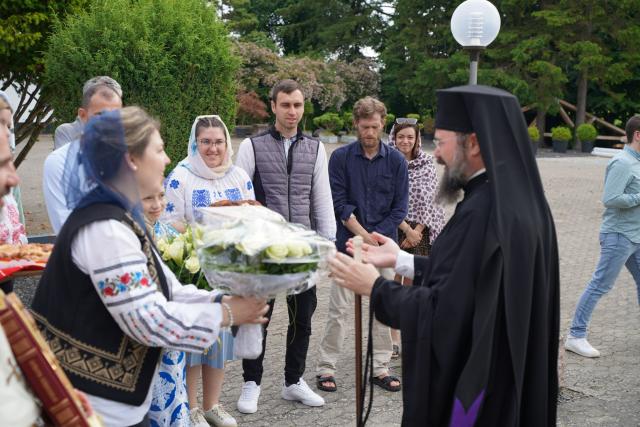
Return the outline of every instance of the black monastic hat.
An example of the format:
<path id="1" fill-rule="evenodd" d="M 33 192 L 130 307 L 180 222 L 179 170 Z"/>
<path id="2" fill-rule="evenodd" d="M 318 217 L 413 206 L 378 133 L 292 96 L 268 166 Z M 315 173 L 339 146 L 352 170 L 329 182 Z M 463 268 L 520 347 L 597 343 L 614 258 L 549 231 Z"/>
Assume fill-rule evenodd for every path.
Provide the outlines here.
<path id="1" fill-rule="evenodd" d="M 436 92 L 437 100 L 437 105 L 435 123 L 435 128 L 452 131 L 466 133 L 470 133 L 474 131 L 472 123 L 468 113 L 464 99 L 461 93 L 447 90 L 439 90 Z"/>

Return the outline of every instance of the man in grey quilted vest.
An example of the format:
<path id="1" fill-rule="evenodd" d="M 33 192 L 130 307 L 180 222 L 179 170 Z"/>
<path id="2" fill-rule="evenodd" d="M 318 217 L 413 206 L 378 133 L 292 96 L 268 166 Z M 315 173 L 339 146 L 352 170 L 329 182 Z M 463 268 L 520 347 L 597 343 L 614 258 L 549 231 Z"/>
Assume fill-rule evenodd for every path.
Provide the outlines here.
<path id="1" fill-rule="evenodd" d="M 257 200 L 267 207 L 283 215 L 288 221 L 302 224 L 315 230 L 325 238 L 335 240 L 336 227 L 325 148 L 319 141 L 302 133 L 298 126 L 304 112 L 304 96 L 301 86 L 294 80 L 284 80 L 277 83 L 271 90 L 271 107 L 275 117 L 275 123 L 268 131 L 242 141 L 238 151 L 236 165 L 244 169 L 252 180 Z M 289 320 L 285 361 L 285 376 L 281 394 L 284 399 L 300 402 L 309 406 L 324 406 L 324 399 L 311 390 L 303 378 L 311 330 L 312 317 L 317 305 L 316 291 L 314 287 L 298 295 L 287 297 Z M 243 360 L 243 373 L 244 383 L 237 407 L 241 413 L 256 413 L 263 370 L 263 362 L 268 322 L 264 327 L 263 353 L 255 360 Z M 274 301 L 270 301 L 269 320 L 272 314 Z"/>

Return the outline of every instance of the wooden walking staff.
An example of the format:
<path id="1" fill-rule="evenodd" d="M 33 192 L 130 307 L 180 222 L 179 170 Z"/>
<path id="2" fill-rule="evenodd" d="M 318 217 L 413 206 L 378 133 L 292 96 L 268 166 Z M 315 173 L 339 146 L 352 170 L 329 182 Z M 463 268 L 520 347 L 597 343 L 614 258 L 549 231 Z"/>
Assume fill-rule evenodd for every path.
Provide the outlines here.
<path id="1" fill-rule="evenodd" d="M 362 389 L 362 310 L 361 296 L 355 293 L 355 345 L 356 389 L 356 414 L 357 426 L 362 426 L 362 406 L 363 402 Z M 354 260 L 357 262 L 362 262 L 362 247 L 363 239 L 360 235 L 353 238 L 354 254 Z"/>

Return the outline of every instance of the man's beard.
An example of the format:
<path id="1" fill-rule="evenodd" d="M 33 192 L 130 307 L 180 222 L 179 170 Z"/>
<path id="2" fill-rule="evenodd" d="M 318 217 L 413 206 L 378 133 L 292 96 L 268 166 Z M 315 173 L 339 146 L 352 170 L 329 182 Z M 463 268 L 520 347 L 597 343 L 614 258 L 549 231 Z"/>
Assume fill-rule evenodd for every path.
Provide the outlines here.
<path id="1" fill-rule="evenodd" d="M 462 188 L 463 188 L 467 181 L 464 171 L 466 164 L 466 153 L 464 149 L 459 146 L 451 165 L 445 165 L 444 171 L 438 187 L 438 192 L 436 196 L 436 202 L 440 204 L 450 204 L 455 203 L 459 200 Z"/>

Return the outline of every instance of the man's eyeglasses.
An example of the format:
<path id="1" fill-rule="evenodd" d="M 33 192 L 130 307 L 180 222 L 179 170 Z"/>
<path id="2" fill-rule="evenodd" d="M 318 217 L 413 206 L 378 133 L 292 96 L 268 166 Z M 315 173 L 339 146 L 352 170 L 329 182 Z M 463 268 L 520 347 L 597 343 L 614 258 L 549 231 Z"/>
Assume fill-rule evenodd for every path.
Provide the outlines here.
<path id="1" fill-rule="evenodd" d="M 204 147 L 209 148 L 213 146 L 220 148 L 225 145 L 227 144 L 224 140 L 216 140 L 202 139 L 198 141 L 198 144 Z"/>
<path id="2" fill-rule="evenodd" d="M 398 124 L 406 124 L 413 125 L 417 124 L 417 121 L 419 121 L 415 118 L 396 118 L 395 123 Z"/>

